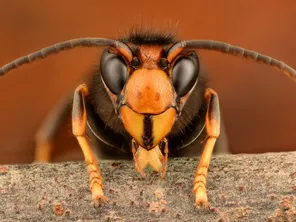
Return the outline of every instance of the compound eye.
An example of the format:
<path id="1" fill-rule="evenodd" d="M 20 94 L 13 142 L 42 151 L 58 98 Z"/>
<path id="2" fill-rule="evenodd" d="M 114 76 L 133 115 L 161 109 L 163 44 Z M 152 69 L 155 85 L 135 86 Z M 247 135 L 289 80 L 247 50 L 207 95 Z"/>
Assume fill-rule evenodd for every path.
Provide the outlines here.
<path id="1" fill-rule="evenodd" d="M 198 64 L 197 60 L 191 57 L 181 57 L 176 61 L 172 70 L 172 79 L 175 90 L 178 96 L 181 97 L 185 96 L 192 88 L 197 80 L 198 74 Z"/>
<path id="2" fill-rule="evenodd" d="M 128 72 L 126 64 L 124 60 L 121 56 L 114 54 L 106 52 L 105 52 L 102 57 L 101 62 L 101 74 L 104 81 L 106 85 L 112 93 L 117 95 L 120 94 L 120 93 L 124 86 L 126 82 L 128 76 Z"/>

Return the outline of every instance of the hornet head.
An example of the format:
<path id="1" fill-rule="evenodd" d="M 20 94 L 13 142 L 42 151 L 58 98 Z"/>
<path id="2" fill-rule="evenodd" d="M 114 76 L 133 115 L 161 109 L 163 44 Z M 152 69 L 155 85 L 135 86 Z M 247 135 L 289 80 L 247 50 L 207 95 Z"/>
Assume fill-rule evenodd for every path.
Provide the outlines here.
<path id="1" fill-rule="evenodd" d="M 182 109 L 198 79 L 199 67 L 198 59 L 194 51 L 189 51 L 188 49 L 176 50 L 171 48 L 172 44 L 161 44 L 156 41 L 152 43 L 135 44 L 131 42 L 126 43 L 126 47 L 119 48 L 109 48 L 103 54 L 101 60 L 101 74 L 102 80 L 115 108 L 116 112 L 122 121 L 124 126 L 127 131 L 140 146 L 148 150 L 152 149 L 162 141 L 171 130 L 176 120 L 181 113 Z"/>

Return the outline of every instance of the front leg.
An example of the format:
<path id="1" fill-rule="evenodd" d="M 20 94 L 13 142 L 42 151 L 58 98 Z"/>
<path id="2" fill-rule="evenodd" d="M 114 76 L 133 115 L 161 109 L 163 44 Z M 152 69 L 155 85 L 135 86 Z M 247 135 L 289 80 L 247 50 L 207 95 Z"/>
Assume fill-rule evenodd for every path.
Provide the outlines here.
<path id="1" fill-rule="evenodd" d="M 132 139 L 132 149 L 133 157 L 135 165 L 136 170 L 140 173 L 142 177 L 145 177 L 145 172 L 144 174 L 143 168 L 141 168 L 139 164 L 139 160 L 137 155 L 137 151 L 138 145 L 134 139 Z"/>
<path id="2" fill-rule="evenodd" d="M 109 200 L 104 196 L 103 189 L 103 179 L 101 175 L 101 172 L 98 166 L 98 162 L 86 137 L 86 133 L 87 117 L 85 105 L 85 99 L 88 95 L 88 90 L 86 85 L 82 84 L 76 88 L 73 101 L 72 119 L 73 133 L 76 137 L 78 141 L 83 152 L 85 158 L 85 162 L 87 166 L 89 177 L 90 188 L 92 193 L 92 202 L 95 207 L 99 206 L 103 203 Z"/>
<path id="3" fill-rule="evenodd" d="M 206 114 L 206 123 L 207 137 L 205 146 L 199 163 L 195 175 L 193 193 L 195 193 L 195 207 L 208 207 L 208 202 L 206 188 L 206 180 L 211 157 L 216 140 L 220 133 L 220 113 L 218 96 L 216 92 L 209 88 L 205 91 L 205 97 L 208 103 L 207 113 Z"/>
<path id="4" fill-rule="evenodd" d="M 69 108 L 70 109 L 73 97 L 71 94 L 71 98 L 68 94 L 67 96 L 57 103 L 47 116 L 44 121 L 38 129 L 35 135 L 35 139 L 36 143 L 35 152 L 34 162 L 48 162 L 52 161 L 53 154 L 54 150 L 54 146 L 53 142 L 55 137 L 67 118 L 67 116 L 70 112 Z"/>
<path id="5" fill-rule="evenodd" d="M 162 158 L 162 162 L 163 166 L 161 172 L 161 178 L 164 179 L 165 177 L 166 171 L 167 171 L 168 155 L 169 150 L 168 146 L 168 142 L 166 138 L 165 137 L 163 141 L 164 145 L 164 148 L 163 153 L 164 151 L 164 156 Z"/>

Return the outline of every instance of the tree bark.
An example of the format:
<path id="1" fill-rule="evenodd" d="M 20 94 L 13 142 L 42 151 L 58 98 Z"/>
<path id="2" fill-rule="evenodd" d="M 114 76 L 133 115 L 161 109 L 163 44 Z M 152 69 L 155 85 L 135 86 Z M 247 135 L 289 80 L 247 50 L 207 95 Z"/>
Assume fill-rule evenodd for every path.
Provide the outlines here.
<path id="1" fill-rule="evenodd" d="M 192 183 L 197 164 L 199 158 L 184 158 L 170 159 L 165 180 L 160 179 L 158 174 L 149 171 L 144 179 L 136 172 L 132 161 L 101 161 L 100 165 L 103 173 L 106 196 L 111 200 L 108 204 L 96 209 L 91 204 L 91 194 L 89 190 L 88 177 L 85 164 L 81 162 L 73 162 L 49 164 L 5 165 L 0 166 L 0 221 L 9 221 L 117 221 L 296 221 L 296 151 L 287 153 L 273 153 L 254 155 L 222 155 L 213 157 L 210 165 L 207 185 L 210 207 L 206 209 L 194 209 L 194 195 L 192 195 Z"/>

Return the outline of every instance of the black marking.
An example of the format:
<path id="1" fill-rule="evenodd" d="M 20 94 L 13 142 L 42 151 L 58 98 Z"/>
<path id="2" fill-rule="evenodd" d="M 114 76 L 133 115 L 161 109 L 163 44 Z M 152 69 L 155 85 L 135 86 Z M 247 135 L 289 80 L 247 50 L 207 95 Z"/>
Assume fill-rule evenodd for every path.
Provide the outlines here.
<path id="1" fill-rule="evenodd" d="M 88 134 L 93 142 L 96 143 L 95 139 L 98 139 L 102 143 L 98 146 L 100 154 L 111 159 L 112 158 L 125 158 L 132 157 L 130 146 L 130 142 L 132 139 L 130 135 L 126 132 L 117 132 L 121 129 L 124 130 L 124 128 L 120 121 L 115 123 L 118 129 L 110 128 L 107 124 L 96 112 L 96 110 L 92 103 L 86 102 L 87 118 Z"/>
<path id="2" fill-rule="evenodd" d="M 80 89 L 77 93 L 76 91 L 73 100 L 73 104 L 72 117 L 78 121 L 79 121 L 79 125 L 80 123 L 81 125 L 80 121 L 83 119 L 83 115 L 85 111 L 84 106 L 85 108 L 85 103 L 83 94 L 81 90 Z"/>
<path id="3" fill-rule="evenodd" d="M 141 64 L 141 61 L 138 57 L 134 57 L 132 60 L 131 64 L 133 69 L 138 69 L 139 68 Z"/>
<path id="4" fill-rule="evenodd" d="M 120 95 L 117 95 L 116 103 L 115 112 L 118 116 L 119 113 L 119 110 L 122 105 L 123 99 L 124 98 L 122 94 L 118 94 Z"/>
<path id="5" fill-rule="evenodd" d="M 170 65 L 167 60 L 166 58 L 161 58 L 158 63 L 158 64 L 161 69 L 166 71 L 170 66 Z"/>
<path id="6" fill-rule="evenodd" d="M 201 138 L 201 134 L 203 133 L 205 125 L 205 120 L 207 109 L 207 104 L 203 103 L 200 108 L 198 112 L 192 120 L 188 123 L 187 123 L 186 127 L 177 133 L 173 134 L 168 134 L 167 137 L 169 143 L 170 153 L 173 155 L 178 156 L 178 154 L 179 150 L 184 148 L 192 144 L 200 138 Z M 196 147 L 198 147 L 199 142 L 201 141 L 197 142 Z"/>
<path id="7" fill-rule="evenodd" d="M 153 125 L 152 116 L 150 115 L 145 115 L 144 118 L 144 132 L 142 136 L 142 137 L 144 148 L 148 149 L 152 148 L 154 138 L 153 133 Z"/>
<path id="8" fill-rule="evenodd" d="M 209 99 L 209 103 L 208 108 L 209 118 L 210 120 L 214 120 L 218 122 L 219 124 L 220 120 L 220 114 L 219 103 L 218 96 L 216 94 L 212 94 L 210 98 Z"/>
<path id="9" fill-rule="evenodd" d="M 126 43 L 129 42 L 133 43 L 136 45 L 167 45 L 172 44 L 176 42 L 175 36 L 171 33 L 160 31 L 158 32 L 154 30 L 145 30 L 135 29 L 131 31 L 128 36 L 122 39 L 121 40 L 121 41 Z"/>

